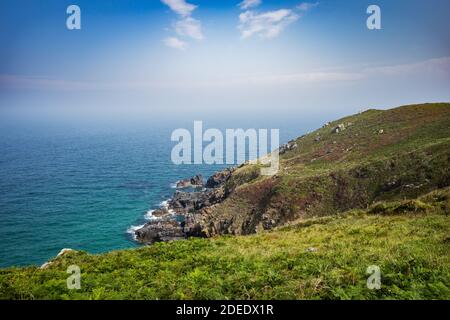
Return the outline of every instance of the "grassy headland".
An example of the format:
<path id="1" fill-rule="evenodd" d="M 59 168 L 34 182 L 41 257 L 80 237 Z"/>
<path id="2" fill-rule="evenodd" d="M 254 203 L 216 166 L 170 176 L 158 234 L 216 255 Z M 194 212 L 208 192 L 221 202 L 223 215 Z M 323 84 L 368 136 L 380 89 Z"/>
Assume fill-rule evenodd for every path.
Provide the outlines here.
<path id="1" fill-rule="evenodd" d="M 160 243 L 151 246 L 96 255 L 80 252 L 69 252 L 53 260 L 45 269 L 34 267 L 0 269 L 0 299 L 450 299 L 450 104 L 428 104 L 402 107 L 385 111 L 371 110 L 333 122 L 314 132 L 292 141 L 296 146 L 282 155 L 279 175 L 269 177 L 260 176 L 258 165 L 247 165 L 236 170 L 225 184 L 229 197 L 206 210 L 204 226 L 212 238 Z M 81 272 L 81 290 L 68 290 L 66 284 L 68 265 L 79 265 Z M 367 267 L 377 265 L 381 271 L 381 290 L 367 289 Z M 224 221 L 227 228 L 222 230 L 214 224 Z"/>

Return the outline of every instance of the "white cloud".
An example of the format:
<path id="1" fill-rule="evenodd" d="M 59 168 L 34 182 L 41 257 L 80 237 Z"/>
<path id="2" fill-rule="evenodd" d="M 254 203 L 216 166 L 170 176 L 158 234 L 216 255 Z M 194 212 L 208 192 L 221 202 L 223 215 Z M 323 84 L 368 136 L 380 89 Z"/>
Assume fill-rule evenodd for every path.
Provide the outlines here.
<path id="1" fill-rule="evenodd" d="M 175 30 L 179 36 L 187 36 L 197 40 L 201 40 L 204 38 L 203 35 L 201 27 L 201 22 L 191 17 L 188 17 L 183 19 L 176 22 L 175 26 Z"/>
<path id="2" fill-rule="evenodd" d="M 262 2 L 261 0 L 245 0 L 240 3 L 239 2 L 239 6 L 242 10 L 246 10 L 250 8 L 259 6 Z"/>
<path id="3" fill-rule="evenodd" d="M 291 9 L 282 9 L 261 13 L 257 13 L 252 10 L 247 10 L 239 15 L 239 23 L 238 28 L 241 32 L 241 36 L 243 39 L 248 38 L 254 35 L 258 35 L 263 38 L 272 38 L 276 37 L 290 24 L 302 17 L 304 13 L 319 5 L 319 2 L 312 3 L 310 2 L 304 2 Z M 244 10 L 261 4 L 261 0 L 245 0 L 238 5 Z"/>
<path id="4" fill-rule="evenodd" d="M 180 50 L 185 50 L 187 46 L 187 44 L 183 41 L 175 37 L 170 37 L 163 40 L 166 46 Z"/>
<path id="5" fill-rule="evenodd" d="M 202 28 L 201 23 L 199 20 L 192 18 L 192 13 L 197 7 L 197 6 L 186 2 L 185 0 L 160 0 L 165 4 L 169 6 L 171 10 L 172 10 L 180 16 L 180 18 L 174 25 L 175 32 L 181 37 L 189 37 L 196 40 L 202 40 L 204 37 L 202 32 Z M 165 44 L 171 47 L 183 50 L 187 47 L 187 43 L 175 37 L 171 37 L 164 40 Z"/>
<path id="6" fill-rule="evenodd" d="M 170 7 L 170 9 L 177 13 L 178 14 L 185 17 L 191 15 L 193 11 L 197 8 L 197 6 L 192 4 L 187 3 L 185 0 L 161 0 L 163 3 Z"/>
<path id="7" fill-rule="evenodd" d="M 242 39 L 248 38 L 254 35 L 259 35 L 264 38 L 272 38 L 276 37 L 290 24 L 297 20 L 299 17 L 293 10 L 287 9 L 279 9 L 281 10 L 269 11 L 261 14 L 257 14 L 252 11 L 245 11 L 239 15 L 239 19 L 240 23 L 238 27 L 241 32 Z"/>
<path id="8" fill-rule="evenodd" d="M 310 10 L 315 7 L 319 5 L 319 3 L 318 2 L 312 3 L 304 2 L 300 4 L 299 4 L 296 8 L 301 11 L 305 12 Z"/>
<path id="9" fill-rule="evenodd" d="M 270 85 L 291 84 L 322 83 L 328 82 L 333 83 L 366 80 L 380 78 L 385 80 L 390 79 L 396 79 L 396 77 L 422 77 L 425 75 L 430 75 L 434 77 L 448 77 L 450 70 L 450 57 L 443 57 L 426 60 L 408 64 L 404 64 L 372 67 L 355 70 L 327 71 L 316 71 L 301 73 L 283 74 L 252 77 L 238 80 L 236 83 L 247 84 L 266 84 Z"/>

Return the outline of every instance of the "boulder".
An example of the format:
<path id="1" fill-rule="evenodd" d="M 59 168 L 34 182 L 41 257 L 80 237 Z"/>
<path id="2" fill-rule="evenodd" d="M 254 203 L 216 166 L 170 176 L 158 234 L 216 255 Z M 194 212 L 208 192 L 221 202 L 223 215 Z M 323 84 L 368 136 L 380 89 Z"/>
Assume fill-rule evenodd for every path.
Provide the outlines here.
<path id="1" fill-rule="evenodd" d="M 194 213 L 195 214 L 190 214 L 186 215 L 184 223 L 182 224 L 184 233 L 185 233 L 186 237 L 207 237 L 208 233 L 204 230 L 202 225 L 203 223 L 202 219 L 203 215 L 202 214 Z"/>
<path id="2" fill-rule="evenodd" d="M 158 218 L 164 217 L 170 215 L 169 211 L 167 209 L 163 208 L 164 209 L 159 209 L 152 211 L 151 216 Z"/>
<path id="3" fill-rule="evenodd" d="M 223 184 L 230 178 L 232 174 L 232 170 L 230 169 L 226 169 L 224 170 L 216 173 L 207 179 L 206 188 L 215 188 Z"/>
<path id="4" fill-rule="evenodd" d="M 46 269 L 52 265 L 55 259 L 57 259 L 65 255 L 70 252 L 77 252 L 74 250 L 69 248 L 65 248 L 61 250 L 54 259 L 51 260 L 46 262 L 40 266 L 40 269 Z"/>
<path id="5" fill-rule="evenodd" d="M 202 175 L 199 174 L 192 177 L 188 179 L 185 179 L 177 181 L 176 186 L 176 188 L 198 187 L 202 187 L 204 184 L 204 183 Z"/>
<path id="6" fill-rule="evenodd" d="M 346 129 L 345 124 L 342 123 L 340 124 L 334 128 L 333 127 L 332 133 L 339 133 L 345 130 Z"/>
<path id="7" fill-rule="evenodd" d="M 291 141 L 286 144 L 281 145 L 279 148 L 279 154 L 281 155 L 287 152 L 288 151 L 295 149 L 298 147 L 297 143 L 295 141 Z"/>
<path id="8" fill-rule="evenodd" d="M 184 214 L 192 211 L 201 209 L 205 207 L 210 206 L 223 200 L 224 194 L 222 188 L 217 188 L 215 189 L 202 191 L 200 192 L 186 192 L 176 191 L 173 196 L 173 197 L 169 202 L 169 208 L 175 211 L 175 212 Z"/>
<path id="9" fill-rule="evenodd" d="M 51 262 L 46 262 L 40 266 L 40 269 L 44 270 L 45 269 L 46 269 L 51 266 Z"/>
<path id="10" fill-rule="evenodd" d="M 69 248 L 65 248 L 61 250 L 56 257 L 57 258 L 58 258 L 70 252 L 75 252 L 75 250 Z"/>
<path id="11" fill-rule="evenodd" d="M 141 228 L 135 231 L 136 239 L 142 243 L 151 244 L 157 242 L 165 242 L 175 240 L 180 240 L 186 238 L 182 227 L 179 222 L 173 219 L 164 219 L 160 220 L 150 221 Z"/>

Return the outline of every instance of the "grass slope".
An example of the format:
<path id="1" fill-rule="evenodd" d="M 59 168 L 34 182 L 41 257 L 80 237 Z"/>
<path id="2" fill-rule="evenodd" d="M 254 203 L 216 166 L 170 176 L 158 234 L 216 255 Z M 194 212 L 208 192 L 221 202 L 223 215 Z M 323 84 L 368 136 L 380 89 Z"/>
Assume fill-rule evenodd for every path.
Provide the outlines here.
<path id="1" fill-rule="evenodd" d="M 450 247 L 450 188 L 435 191 L 416 200 L 377 203 L 365 210 L 355 210 L 339 215 L 307 219 L 294 225 L 249 236 L 227 236 L 210 239 L 194 239 L 169 243 L 163 243 L 132 250 L 117 251 L 100 255 L 91 255 L 83 252 L 69 253 L 54 260 L 48 269 L 42 270 L 36 267 L 0 269 L 0 298 L 5 299 L 450 299 L 450 271 L 449 267 Z M 66 286 L 67 266 L 77 264 L 81 269 L 81 290 L 68 290 Z M 367 277 L 366 270 L 371 264 L 381 267 L 381 290 L 369 290 L 366 286 Z"/>
<path id="2" fill-rule="evenodd" d="M 236 171 L 225 187 L 232 193 L 224 202 L 210 208 L 205 227 L 226 221 L 231 229 L 221 233 L 248 234 L 260 232 L 249 236 L 226 236 L 157 244 L 150 247 L 93 255 L 83 252 L 72 252 L 53 260 L 49 268 L 42 270 L 36 267 L 0 269 L 0 299 L 385 299 L 450 299 L 450 217 L 450 104 L 427 104 L 406 106 L 386 111 L 371 110 L 333 122 L 312 133 L 296 139 L 298 147 L 282 155 L 279 174 L 272 177 L 261 177 L 258 165 L 246 165 Z M 369 290 L 366 285 L 367 278 L 366 269 L 372 265 L 380 266 L 382 274 L 381 290 Z M 68 265 L 77 264 L 81 270 L 81 290 L 68 290 L 66 284 Z M 346 130 L 334 134 L 332 129 L 343 124 Z"/>
<path id="3" fill-rule="evenodd" d="M 221 233 L 248 234 L 286 224 L 296 220 L 310 217 L 330 215 L 356 208 L 364 208 L 375 201 L 414 198 L 438 188 L 450 186 L 450 104 L 446 103 L 411 105 L 388 110 L 370 110 L 335 121 L 309 134 L 294 140 L 298 147 L 281 155 L 279 173 L 273 177 L 259 176 L 259 165 L 248 165 L 238 169 L 227 183 L 227 187 L 231 192 L 230 196 L 222 203 L 212 208 L 204 225 L 208 227 L 226 221 L 230 228 Z M 336 133 L 332 132 L 338 125 L 344 125 L 346 129 Z"/>

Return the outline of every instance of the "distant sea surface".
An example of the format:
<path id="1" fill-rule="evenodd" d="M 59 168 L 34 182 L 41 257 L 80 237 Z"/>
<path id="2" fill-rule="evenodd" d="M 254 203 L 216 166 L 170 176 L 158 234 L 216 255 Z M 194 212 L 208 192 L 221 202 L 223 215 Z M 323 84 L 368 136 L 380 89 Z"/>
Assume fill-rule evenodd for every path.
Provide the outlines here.
<path id="1" fill-rule="evenodd" d="M 0 267 L 18 266 L 34 264 L 39 265 L 52 258 L 64 247 L 96 253 L 139 246 L 133 241 L 130 229 L 145 223 L 145 215 L 148 211 L 159 207 L 162 202 L 170 198 L 174 190 L 173 185 L 177 180 L 201 173 L 205 178 L 228 165 L 174 165 L 170 159 L 171 150 L 175 143 L 170 141 L 171 132 L 177 126 L 103 129 L 95 130 L 74 130 L 67 128 L 51 129 L 45 128 L 35 129 L 3 126 L 0 131 Z M 303 133 L 299 125 L 280 129 L 281 144 Z M 185 127 L 192 132 L 192 127 Z"/>

